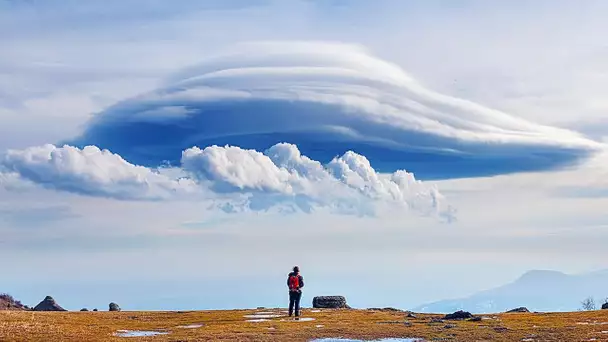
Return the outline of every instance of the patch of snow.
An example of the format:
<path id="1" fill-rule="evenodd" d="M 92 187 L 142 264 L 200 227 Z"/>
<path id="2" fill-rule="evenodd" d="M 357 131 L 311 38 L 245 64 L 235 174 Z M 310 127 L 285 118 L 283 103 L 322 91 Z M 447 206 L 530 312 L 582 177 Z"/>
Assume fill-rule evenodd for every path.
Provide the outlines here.
<path id="1" fill-rule="evenodd" d="M 303 318 L 295 319 L 283 319 L 280 321 L 285 321 L 302 322 L 311 321 L 315 320 L 315 318 L 307 317 L 301 317 Z"/>
<path id="2" fill-rule="evenodd" d="M 203 326 L 203 324 L 189 324 L 191 325 L 177 326 L 177 328 L 189 329 L 192 329 L 199 328 Z"/>
<path id="3" fill-rule="evenodd" d="M 246 315 L 243 317 L 248 318 L 274 318 L 283 317 L 283 315 L 274 314 L 270 313 L 272 314 L 262 314 Z"/>
<path id="4" fill-rule="evenodd" d="M 423 339 L 415 338 L 387 338 L 386 339 L 382 339 L 370 341 L 367 342 L 421 342 L 425 341 Z M 346 339 L 336 338 L 325 338 L 323 339 L 319 339 L 313 340 L 310 342 L 366 342 L 363 340 Z"/>
<path id="5" fill-rule="evenodd" d="M 114 335 L 118 337 L 145 337 L 149 336 L 166 335 L 170 333 L 166 332 L 154 331 L 130 330 L 118 330 Z"/>

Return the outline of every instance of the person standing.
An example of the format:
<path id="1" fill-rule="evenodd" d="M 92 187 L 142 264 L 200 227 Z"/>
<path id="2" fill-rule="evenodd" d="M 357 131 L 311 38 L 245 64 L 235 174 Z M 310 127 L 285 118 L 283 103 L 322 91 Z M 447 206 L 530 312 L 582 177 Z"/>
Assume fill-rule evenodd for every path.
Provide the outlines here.
<path id="1" fill-rule="evenodd" d="M 287 281 L 287 284 L 289 288 L 289 311 L 288 311 L 290 318 L 294 312 L 295 307 L 295 317 L 300 317 L 300 302 L 302 294 L 301 288 L 304 286 L 304 282 L 298 266 L 293 267 L 293 272 L 289 273 Z"/>

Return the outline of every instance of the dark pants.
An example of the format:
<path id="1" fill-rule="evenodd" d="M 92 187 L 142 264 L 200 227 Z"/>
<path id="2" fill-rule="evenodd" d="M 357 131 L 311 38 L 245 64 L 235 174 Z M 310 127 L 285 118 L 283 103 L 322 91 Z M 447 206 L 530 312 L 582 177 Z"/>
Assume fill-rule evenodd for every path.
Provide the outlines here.
<path id="1" fill-rule="evenodd" d="M 289 304 L 289 316 L 293 316 L 292 315 L 294 311 L 294 305 L 295 307 L 295 315 L 296 317 L 300 316 L 300 301 L 302 294 L 302 292 L 298 291 L 290 291 L 289 294 L 290 303 Z"/>

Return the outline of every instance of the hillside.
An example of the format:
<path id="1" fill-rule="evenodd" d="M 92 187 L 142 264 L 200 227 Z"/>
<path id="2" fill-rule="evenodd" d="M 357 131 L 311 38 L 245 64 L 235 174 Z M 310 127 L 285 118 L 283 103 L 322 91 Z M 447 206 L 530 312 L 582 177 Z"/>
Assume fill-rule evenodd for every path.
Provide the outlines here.
<path id="1" fill-rule="evenodd" d="M 304 310 L 302 320 L 296 321 L 286 318 L 283 309 L 262 309 L 256 310 L 204 311 L 180 312 L 38 312 L 0 311 L 0 341 L 114 341 L 135 340 L 176 341 L 308 341 L 321 338 L 346 338 L 372 340 L 383 338 L 395 338 L 420 337 L 426 340 L 475 341 L 597 341 L 608 340 L 608 310 L 585 312 L 536 314 L 532 313 L 488 315 L 478 322 L 468 321 L 435 321 L 442 315 L 417 314 L 415 318 L 406 318 L 407 313 L 390 310 Z M 157 334 L 146 338 L 122 338 L 128 336 L 144 336 Z"/>
<path id="2" fill-rule="evenodd" d="M 25 310 L 27 309 L 25 305 L 24 305 L 19 301 L 14 299 L 11 295 L 7 294 L 0 294 L 0 310 Z"/>
<path id="3" fill-rule="evenodd" d="M 608 297 L 608 270 L 576 275 L 570 275 L 555 271 L 536 270 L 527 272 L 513 282 L 496 288 L 480 292 L 464 298 L 439 301 L 418 306 L 413 311 L 428 312 L 452 312 L 461 309 L 476 313 L 491 312 L 502 312 L 517 307 L 524 306 L 534 311 L 556 312 L 561 311 L 574 311 L 580 308 L 582 300 L 590 296 L 599 301 Z"/>

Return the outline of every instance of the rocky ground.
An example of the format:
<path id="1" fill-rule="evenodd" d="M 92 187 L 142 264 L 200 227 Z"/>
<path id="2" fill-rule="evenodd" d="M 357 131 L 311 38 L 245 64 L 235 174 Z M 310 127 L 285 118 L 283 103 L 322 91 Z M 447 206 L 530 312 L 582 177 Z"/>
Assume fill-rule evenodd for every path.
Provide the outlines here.
<path id="1" fill-rule="evenodd" d="M 62 312 L 0 311 L 0 341 L 122 341 L 126 340 L 163 341 L 308 341 L 317 338 L 352 338 L 368 340 L 393 337 L 421 337 L 428 341 L 608 341 L 608 310 L 565 313 L 508 313 L 478 316 L 461 320 L 447 320 L 444 315 L 416 314 L 388 308 L 363 310 L 345 309 L 304 309 L 302 320 L 297 321 L 287 318 L 284 309 L 232 310 L 226 311 L 152 312 Z"/>

